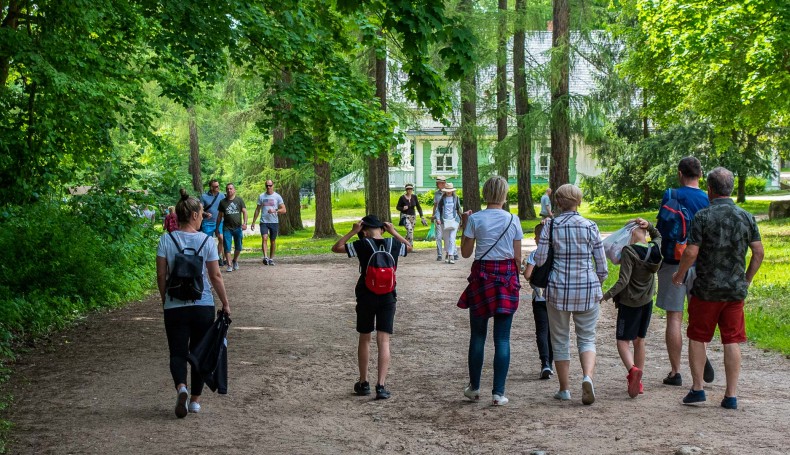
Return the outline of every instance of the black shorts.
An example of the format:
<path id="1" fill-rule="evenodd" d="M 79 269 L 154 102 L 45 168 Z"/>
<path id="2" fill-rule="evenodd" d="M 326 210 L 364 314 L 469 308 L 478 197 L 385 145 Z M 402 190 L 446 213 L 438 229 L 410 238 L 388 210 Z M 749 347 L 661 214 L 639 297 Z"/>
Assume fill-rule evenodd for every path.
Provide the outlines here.
<path id="1" fill-rule="evenodd" d="M 366 303 L 358 302 L 356 306 L 357 320 L 357 332 L 364 334 L 371 333 L 375 330 L 392 334 L 394 326 L 394 317 L 396 309 L 396 303 Z"/>
<path id="2" fill-rule="evenodd" d="M 277 238 L 279 230 L 279 223 L 259 223 L 260 231 L 262 236 L 268 235 L 271 240 L 275 240 Z"/>
<path id="3" fill-rule="evenodd" d="M 640 307 L 630 307 L 623 305 L 619 305 L 618 310 L 616 330 L 616 340 L 631 341 L 637 338 L 645 338 L 650 322 L 652 313 L 653 301 Z"/>

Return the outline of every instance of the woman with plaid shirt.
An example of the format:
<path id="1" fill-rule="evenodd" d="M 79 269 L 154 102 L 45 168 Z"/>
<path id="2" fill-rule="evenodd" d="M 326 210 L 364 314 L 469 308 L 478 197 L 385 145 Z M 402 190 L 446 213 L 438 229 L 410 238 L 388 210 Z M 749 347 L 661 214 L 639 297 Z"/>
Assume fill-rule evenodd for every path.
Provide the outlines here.
<path id="1" fill-rule="evenodd" d="M 523 232 L 518 218 L 502 209 L 509 188 L 505 178 L 494 176 L 483 185 L 483 195 L 488 208 L 474 214 L 469 211 L 462 214 L 463 235 L 461 241 L 461 254 L 465 258 L 475 255 L 467 287 L 458 302 L 457 307 L 470 309 L 470 339 L 468 355 L 469 384 L 464 391 L 465 397 L 478 401 L 488 323 L 489 319 L 494 318 L 494 373 L 492 395 L 492 403 L 496 406 L 504 405 L 509 401 L 504 394 L 505 384 L 510 362 L 510 332 L 513 315 L 518 308 L 519 296 L 519 265 L 521 261 L 521 243 Z"/>
<path id="2" fill-rule="evenodd" d="M 570 318 L 574 320 L 577 343 L 584 378 L 582 384 L 582 404 L 591 405 L 595 400 L 592 378 L 595 366 L 596 350 L 596 327 L 599 314 L 599 304 L 603 295 L 601 285 L 608 275 L 607 263 L 597 225 L 576 212 L 582 200 L 582 191 L 572 184 L 564 184 L 555 193 L 556 202 L 561 212 L 552 220 L 548 220 L 539 240 L 535 257 L 536 267 L 546 262 L 549 248 L 549 232 L 553 230 L 554 263 L 545 292 L 555 366 L 561 389 L 553 397 L 566 402 L 571 399 L 569 387 L 570 339 Z"/>

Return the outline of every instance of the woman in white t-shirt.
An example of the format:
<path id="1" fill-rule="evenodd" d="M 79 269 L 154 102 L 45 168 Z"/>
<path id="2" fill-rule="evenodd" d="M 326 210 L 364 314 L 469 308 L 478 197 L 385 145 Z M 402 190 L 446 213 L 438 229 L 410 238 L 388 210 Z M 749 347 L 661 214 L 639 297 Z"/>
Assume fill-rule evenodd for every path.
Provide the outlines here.
<path id="1" fill-rule="evenodd" d="M 181 188 L 181 198 L 175 208 L 180 230 L 163 234 L 158 245 L 156 262 L 158 287 L 164 311 L 164 319 L 170 355 L 170 369 L 177 392 L 175 412 L 177 417 L 182 418 L 190 412 L 196 413 L 200 411 L 200 397 L 204 384 L 201 374 L 193 370 L 191 380 L 191 398 L 186 386 L 187 376 L 187 355 L 198 343 L 214 322 L 215 305 L 212 293 L 212 286 L 222 304 L 222 311 L 229 315 L 230 309 L 218 263 L 217 247 L 211 238 L 199 230 L 203 219 L 203 207 L 199 200 L 189 196 L 185 190 Z M 167 281 L 175 262 L 175 257 L 178 251 L 191 248 L 203 257 L 203 291 L 199 299 L 187 301 L 171 297 L 167 291 Z"/>
<path id="2" fill-rule="evenodd" d="M 461 253 L 464 258 L 475 257 L 468 280 L 469 284 L 456 305 L 470 311 L 470 338 L 468 358 L 469 384 L 464 391 L 465 397 L 478 401 L 488 323 L 489 319 L 494 318 L 494 373 L 492 393 L 492 405 L 505 405 L 509 400 L 504 396 L 506 379 L 510 361 L 510 331 L 513 315 L 518 308 L 519 296 L 519 265 L 521 261 L 521 243 L 523 232 L 519 219 L 501 208 L 506 200 L 509 187 L 504 177 L 493 176 L 483 185 L 483 196 L 487 204 L 486 209 L 473 214 L 469 211 L 462 214 L 463 235 L 461 241 Z"/>
<path id="3" fill-rule="evenodd" d="M 441 226 L 442 235 L 446 256 L 445 261 L 450 264 L 454 264 L 458 257 L 455 240 L 459 225 L 461 213 L 460 202 L 459 197 L 455 194 L 455 190 L 452 183 L 448 183 L 441 190 L 443 194 L 435 206 L 434 211 L 434 219 L 437 224 Z"/>

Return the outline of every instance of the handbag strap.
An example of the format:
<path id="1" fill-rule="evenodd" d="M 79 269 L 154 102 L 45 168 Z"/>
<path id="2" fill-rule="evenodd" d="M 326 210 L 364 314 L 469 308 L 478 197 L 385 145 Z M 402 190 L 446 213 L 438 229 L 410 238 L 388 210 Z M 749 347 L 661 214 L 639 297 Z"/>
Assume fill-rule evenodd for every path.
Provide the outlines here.
<path id="1" fill-rule="evenodd" d="M 512 214 L 509 222 L 505 229 L 503 231 L 495 242 L 488 249 L 478 260 L 483 260 L 483 259 L 498 243 L 504 235 L 509 229 L 510 226 L 513 222 L 514 215 Z"/>

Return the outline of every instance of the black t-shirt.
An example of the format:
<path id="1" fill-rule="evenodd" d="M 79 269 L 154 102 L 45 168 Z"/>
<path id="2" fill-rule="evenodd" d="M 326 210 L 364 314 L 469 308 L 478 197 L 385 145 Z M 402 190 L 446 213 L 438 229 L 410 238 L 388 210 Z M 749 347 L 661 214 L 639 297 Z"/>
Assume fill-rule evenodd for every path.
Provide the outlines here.
<path id="1" fill-rule="evenodd" d="M 242 223 L 242 209 L 246 209 L 245 203 L 239 196 L 235 196 L 234 199 L 230 200 L 226 198 L 220 201 L 218 211 L 223 213 L 223 221 L 224 229 L 235 229 L 241 227 Z"/>
<path id="2" fill-rule="evenodd" d="M 363 303 L 395 303 L 396 299 L 396 291 L 387 294 L 379 295 L 372 292 L 368 289 L 365 283 L 365 276 L 368 263 L 371 257 L 374 252 L 367 239 L 357 240 L 350 244 L 346 244 L 346 251 L 349 257 L 357 257 L 360 265 L 360 275 L 355 288 L 355 294 L 358 302 Z M 399 256 L 407 256 L 406 246 L 394 238 L 390 239 L 368 239 L 374 242 L 377 251 L 380 246 L 385 246 L 390 241 L 392 242 L 390 252 L 397 266 Z"/>

